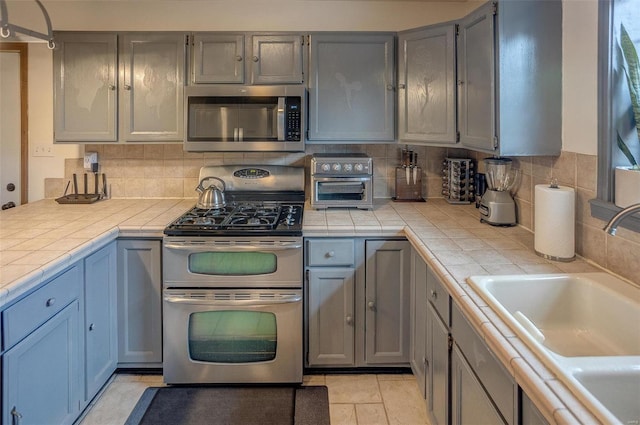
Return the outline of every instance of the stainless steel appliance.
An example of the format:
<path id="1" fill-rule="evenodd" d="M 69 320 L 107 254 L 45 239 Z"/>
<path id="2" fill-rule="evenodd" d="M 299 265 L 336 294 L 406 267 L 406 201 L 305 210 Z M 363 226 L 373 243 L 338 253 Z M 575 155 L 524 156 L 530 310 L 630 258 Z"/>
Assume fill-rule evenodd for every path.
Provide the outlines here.
<path id="1" fill-rule="evenodd" d="M 303 350 L 302 333 L 303 312 L 302 301 L 303 258 L 302 241 L 302 225 L 304 198 L 304 169 L 298 166 L 204 166 L 200 172 L 200 181 L 208 177 L 217 177 L 225 183 L 225 206 L 211 209 L 192 208 L 166 227 L 163 245 L 163 344 L 164 382 L 171 384 L 204 383 L 299 383 L 302 379 Z"/>
<path id="2" fill-rule="evenodd" d="M 311 187 L 310 204 L 315 209 L 323 209 L 334 207 L 369 209 L 373 209 L 373 168 L 372 159 L 364 154 L 356 153 L 335 154 L 329 153 L 318 153 L 313 155 L 311 162 Z"/>
<path id="3" fill-rule="evenodd" d="M 496 226 L 511 226 L 516 224 L 515 203 L 510 191 L 514 184 L 517 176 L 517 172 L 511 168 L 512 160 L 508 158 L 486 158 L 483 160 L 485 164 L 485 177 L 487 188 L 482 197 L 479 208 L 480 214 L 480 220 Z"/>
<path id="4" fill-rule="evenodd" d="M 185 87 L 185 121 L 186 129 L 184 143 L 184 150 L 189 151 L 304 151 L 305 145 L 304 140 L 306 100 L 306 87 L 296 85 L 286 86 L 248 86 L 226 85 L 195 85 Z"/>

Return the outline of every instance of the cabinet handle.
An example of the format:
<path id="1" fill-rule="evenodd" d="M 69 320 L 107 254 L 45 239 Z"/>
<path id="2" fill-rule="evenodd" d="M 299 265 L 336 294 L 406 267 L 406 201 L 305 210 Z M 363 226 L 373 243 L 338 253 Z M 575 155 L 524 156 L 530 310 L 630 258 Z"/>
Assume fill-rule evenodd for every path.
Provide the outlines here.
<path id="1" fill-rule="evenodd" d="M 257 56 L 253 56 L 252 58 L 253 62 L 258 62 L 259 58 Z"/>
<path id="2" fill-rule="evenodd" d="M 406 87 L 406 85 L 404 84 L 399 84 L 399 89 L 405 89 Z"/>
<path id="3" fill-rule="evenodd" d="M 242 61 L 243 57 L 242 59 L 242 56 L 238 55 L 237 54 L 235 58 L 238 62 Z"/>
<path id="4" fill-rule="evenodd" d="M 125 84 L 124 87 L 124 89 L 130 91 L 131 89 L 131 85 Z"/>
<path id="5" fill-rule="evenodd" d="M 109 84 L 108 86 L 109 90 L 113 90 L 112 91 L 116 89 L 116 86 L 113 84 Z"/>
<path id="6" fill-rule="evenodd" d="M 386 88 L 388 88 L 386 89 L 390 91 L 394 90 L 394 86 L 391 84 L 387 84 Z"/>
<path id="7" fill-rule="evenodd" d="M 12 415 L 13 419 L 13 425 L 19 425 L 19 423 L 22 418 L 22 414 L 17 411 L 15 406 L 14 406 L 11 411 L 10 414 Z"/>
<path id="8" fill-rule="evenodd" d="M 458 86 L 462 86 L 464 83 L 464 81 L 460 80 L 458 80 L 457 84 Z"/>
<path id="9" fill-rule="evenodd" d="M 93 331 L 95 328 L 95 326 L 92 322 L 89 326 L 89 331 Z"/>
<path id="10" fill-rule="evenodd" d="M 335 256 L 335 252 L 334 251 L 330 251 L 326 253 L 326 257 L 330 258 Z"/>
<path id="11" fill-rule="evenodd" d="M 373 301 L 369 301 L 368 304 L 367 303 L 369 309 L 373 311 L 375 310 L 375 302 Z"/>
<path id="12" fill-rule="evenodd" d="M 351 315 L 347 315 L 346 318 L 346 322 L 348 325 L 352 325 L 353 323 L 353 317 Z"/>
<path id="13" fill-rule="evenodd" d="M 436 291 L 435 290 L 431 290 L 431 295 L 432 299 L 435 299 L 433 300 L 437 299 L 438 295 Z"/>
<path id="14" fill-rule="evenodd" d="M 52 297 L 53 298 L 49 298 L 46 302 L 46 307 L 50 307 L 54 305 L 56 300 L 56 299 Z"/>

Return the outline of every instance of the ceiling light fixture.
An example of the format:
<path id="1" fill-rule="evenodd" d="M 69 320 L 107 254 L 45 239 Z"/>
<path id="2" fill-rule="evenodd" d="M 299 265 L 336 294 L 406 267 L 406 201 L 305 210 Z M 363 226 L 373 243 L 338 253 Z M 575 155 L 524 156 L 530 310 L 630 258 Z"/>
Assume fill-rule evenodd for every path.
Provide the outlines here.
<path id="1" fill-rule="evenodd" d="M 41 10 L 47 26 L 47 34 L 28 29 L 14 24 L 9 23 L 8 11 L 7 7 L 6 0 L 0 0 L 0 36 L 5 39 L 10 37 L 13 33 L 17 34 L 19 33 L 46 41 L 49 49 L 55 49 L 55 42 L 53 36 L 51 21 L 47 11 L 40 0 L 34 0 Z"/>

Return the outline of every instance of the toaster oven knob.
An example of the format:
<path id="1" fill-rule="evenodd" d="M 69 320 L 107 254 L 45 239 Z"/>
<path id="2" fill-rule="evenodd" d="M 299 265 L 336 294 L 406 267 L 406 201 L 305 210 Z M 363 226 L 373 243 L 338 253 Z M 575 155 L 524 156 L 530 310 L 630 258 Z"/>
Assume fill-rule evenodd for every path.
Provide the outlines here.
<path id="1" fill-rule="evenodd" d="M 325 172 L 331 171 L 330 170 L 330 165 L 331 164 L 325 163 L 321 165 L 321 170 Z"/>
<path id="2" fill-rule="evenodd" d="M 344 165 L 344 170 L 348 172 L 352 171 L 353 167 L 353 164 L 348 163 Z"/>
<path id="3" fill-rule="evenodd" d="M 334 163 L 332 167 L 333 171 L 339 172 L 340 171 L 342 167 L 341 168 L 341 164 L 337 163 Z"/>
<path id="4" fill-rule="evenodd" d="M 363 164 L 358 163 L 358 164 L 355 165 L 355 170 L 359 172 L 363 171 Z"/>

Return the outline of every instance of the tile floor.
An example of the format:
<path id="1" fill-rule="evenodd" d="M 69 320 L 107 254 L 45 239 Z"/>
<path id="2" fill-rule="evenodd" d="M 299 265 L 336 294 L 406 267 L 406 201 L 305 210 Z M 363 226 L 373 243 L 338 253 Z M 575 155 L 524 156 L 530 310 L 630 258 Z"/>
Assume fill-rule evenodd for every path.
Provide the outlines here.
<path id="1" fill-rule="evenodd" d="M 364 374 L 350 375 L 340 374 L 338 375 L 308 375 L 304 377 L 304 385 L 327 385 L 329 392 L 331 425 L 429 425 L 424 401 L 421 397 L 414 377 L 409 374 Z M 161 375 L 116 374 L 87 409 L 83 417 L 78 421 L 79 425 L 121 425 L 125 423 L 128 416 L 146 387 L 163 385 Z"/>

